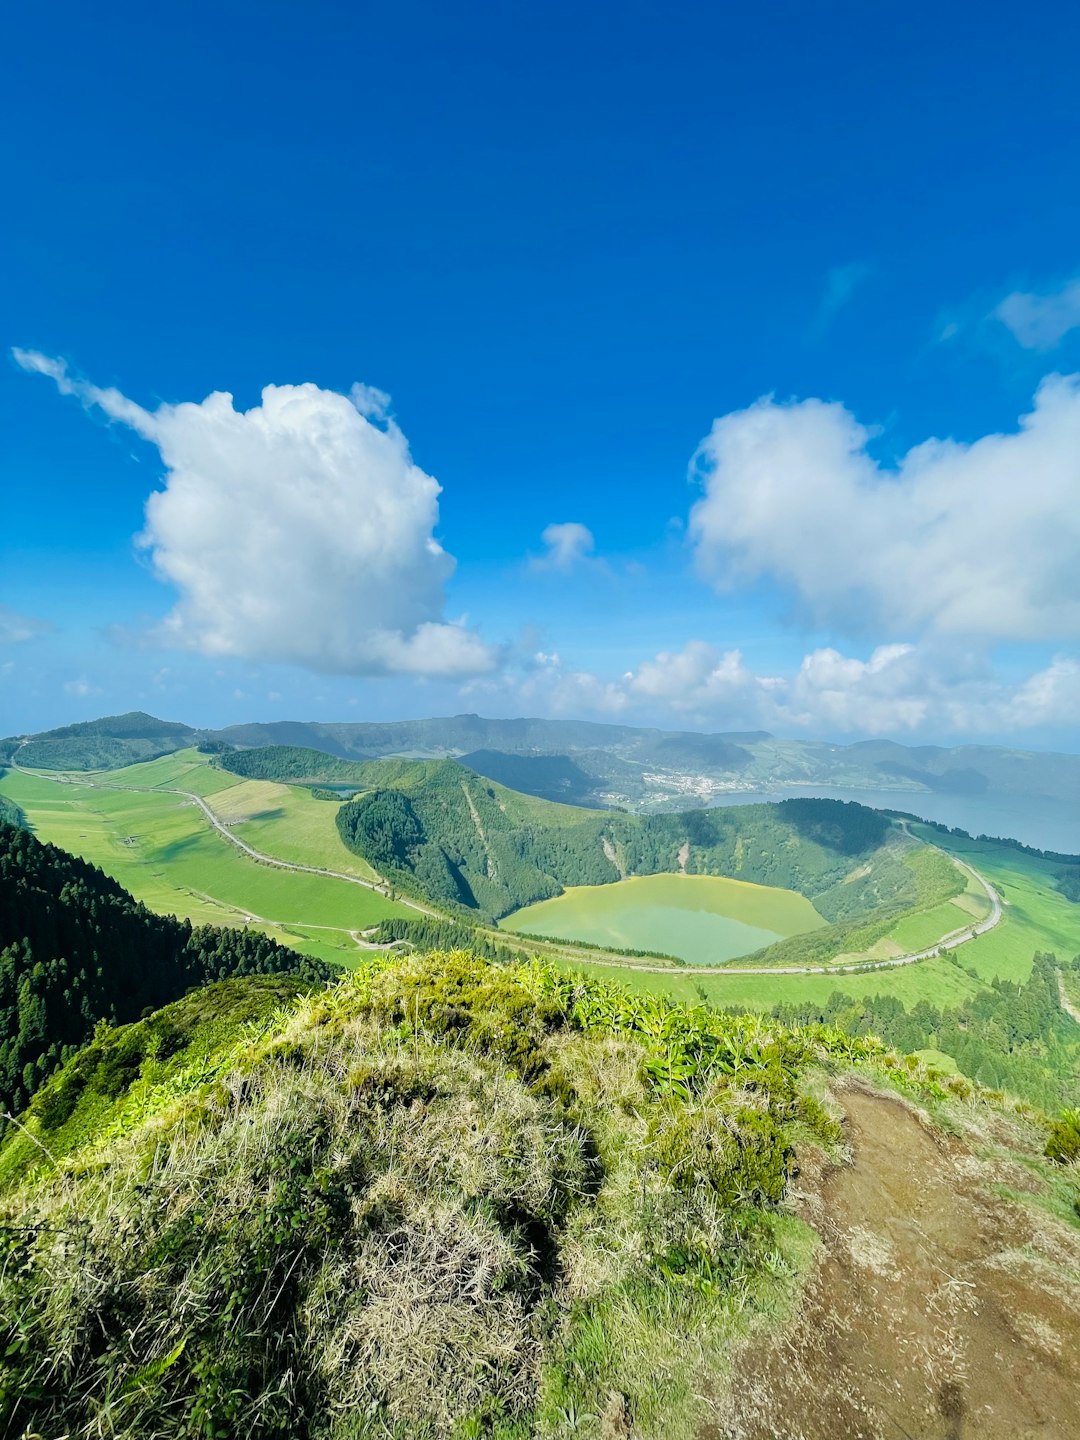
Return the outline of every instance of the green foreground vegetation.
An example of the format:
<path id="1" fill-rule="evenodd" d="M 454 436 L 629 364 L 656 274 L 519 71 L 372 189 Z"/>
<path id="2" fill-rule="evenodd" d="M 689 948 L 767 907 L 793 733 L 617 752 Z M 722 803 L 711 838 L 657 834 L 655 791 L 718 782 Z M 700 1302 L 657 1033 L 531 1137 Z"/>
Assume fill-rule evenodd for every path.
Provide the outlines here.
<path id="1" fill-rule="evenodd" d="M 878 1040 L 677 1006 L 563 975 L 547 964 L 499 966 L 459 953 L 374 958 L 343 981 L 303 998 L 264 978 L 212 985 L 123 1030 L 105 1030 L 41 1090 L 0 1147 L 1 1307 L 0 1412 L 8 1433 L 135 1436 L 372 1437 L 694 1436 L 701 1419 L 703 1383 L 721 1385 L 732 1344 L 756 1320 L 785 1313 L 812 1254 L 813 1235 L 782 1208 L 795 1145 L 835 1148 L 841 1135 L 824 1082 L 853 1065 L 934 1105 L 992 1105 L 961 1078 L 903 1063 Z M 1038 1118 L 1013 1115 L 1060 1209 L 1053 1164 L 1036 1160 L 1049 1130 Z"/>

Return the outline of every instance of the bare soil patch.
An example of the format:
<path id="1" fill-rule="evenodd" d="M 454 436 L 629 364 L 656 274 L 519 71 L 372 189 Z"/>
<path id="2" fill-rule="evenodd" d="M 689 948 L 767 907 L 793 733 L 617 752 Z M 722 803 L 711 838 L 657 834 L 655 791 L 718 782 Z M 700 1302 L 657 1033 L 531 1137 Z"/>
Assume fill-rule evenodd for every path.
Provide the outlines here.
<path id="1" fill-rule="evenodd" d="M 894 1098 L 849 1088 L 842 1092 L 853 1164 L 841 1167 L 806 1164 L 795 1203 L 823 1240 L 819 1259 L 793 1324 L 784 1335 L 754 1338 L 737 1358 L 725 1414 L 701 1431 L 701 1440 L 980 1440 L 1039 1440 L 1080 1435 L 1080 1233 L 1035 1208 L 1002 1201 L 988 1192 L 987 1184 L 1015 1184 L 1017 1166 L 982 1161 L 959 1141 L 929 1129 L 912 1108 Z"/>

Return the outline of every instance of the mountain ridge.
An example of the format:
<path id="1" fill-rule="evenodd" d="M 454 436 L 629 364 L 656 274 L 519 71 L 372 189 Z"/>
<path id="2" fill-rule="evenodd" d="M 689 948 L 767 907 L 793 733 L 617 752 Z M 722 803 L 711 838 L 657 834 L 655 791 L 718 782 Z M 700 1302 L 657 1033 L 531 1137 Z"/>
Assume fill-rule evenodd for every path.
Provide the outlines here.
<path id="1" fill-rule="evenodd" d="M 473 714 L 389 722 L 270 721 L 201 729 L 136 711 L 0 741 L 0 764 L 19 756 L 19 763 L 42 769 L 108 769 L 155 757 L 197 742 L 256 749 L 268 745 L 293 745 L 350 760 L 389 758 L 468 758 L 478 773 L 541 797 L 601 808 L 682 808 L 730 793 L 801 784 L 913 794 L 1032 796 L 1080 802 L 1080 755 L 979 745 L 906 746 L 895 740 L 870 738 L 846 744 L 781 738 L 764 731 L 703 732 L 673 731 L 580 720 L 494 719 Z M 562 774 L 532 762 L 560 761 Z"/>

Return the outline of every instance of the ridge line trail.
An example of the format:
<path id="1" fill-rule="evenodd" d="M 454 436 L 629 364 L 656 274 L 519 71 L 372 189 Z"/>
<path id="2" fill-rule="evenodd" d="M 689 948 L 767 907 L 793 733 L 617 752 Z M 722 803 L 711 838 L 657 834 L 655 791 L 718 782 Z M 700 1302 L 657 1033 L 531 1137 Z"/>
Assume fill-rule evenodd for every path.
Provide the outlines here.
<path id="1" fill-rule="evenodd" d="M 1033 1137 L 1021 1120 L 976 1109 L 959 1112 L 963 1138 L 934 1129 L 909 1102 L 856 1082 L 834 1092 L 844 1109 L 851 1164 L 831 1164 L 814 1150 L 805 1151 L 787 1203 L 819 1235 L 820 1247 L 790 1324 L 766 1315 L 737 1352 L 711 1419 L 699 1429 L 697 1440 L 966 1440 L 1067 1440 L 1077 1434 L 1080 1411 L 1080 1232 L 1033 1202 L 1045 1183 L 1022 1161 Z M 1001 1199 L 999 1186 L 1018 1198 Z"/>

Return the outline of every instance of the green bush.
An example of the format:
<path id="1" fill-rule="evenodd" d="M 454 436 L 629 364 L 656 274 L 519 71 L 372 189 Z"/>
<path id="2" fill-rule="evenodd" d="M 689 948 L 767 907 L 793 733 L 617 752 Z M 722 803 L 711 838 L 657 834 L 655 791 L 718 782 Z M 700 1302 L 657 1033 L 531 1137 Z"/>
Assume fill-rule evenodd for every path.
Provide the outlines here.
<path id="1" fill-rule="evenodd" d="M 1053 1125 L 1046 1143 L 1045 1153 L 1048 1158 L 1062 1164 L 1073 1163 L 1080 1159 L 1080 1111 L 1067 1109 Z"/>

